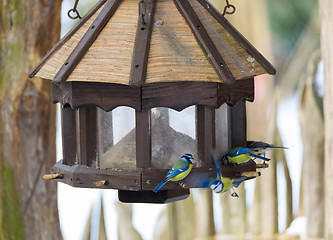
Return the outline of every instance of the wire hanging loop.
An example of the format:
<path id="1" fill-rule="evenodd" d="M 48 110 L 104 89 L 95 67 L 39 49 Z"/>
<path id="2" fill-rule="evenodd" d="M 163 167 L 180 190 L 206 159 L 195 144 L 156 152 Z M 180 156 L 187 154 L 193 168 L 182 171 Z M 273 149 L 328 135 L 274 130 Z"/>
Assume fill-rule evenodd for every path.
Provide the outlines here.
<path id="1" fill-rule="evenodd" d="M 69 10 L 67 14 L 69 18 L 74 20 L 78 18 L 80 19 L 82 18 L 79 13 L 77 9 L 77 7 L 79 0 L 75 0 L 74 6 L 73 8 Z"/>
<path id="2" fill-rule="evenodd" d="M 226 0 L 226 6 L 224 8 L 224 12 L 223 10 L 222 16 L 225 16 L 225 14 L 231 15 L 231 14 L 235 13 L 236 9 L 237 8 L 233 5 L 229 3 L 229 0 Z"/>

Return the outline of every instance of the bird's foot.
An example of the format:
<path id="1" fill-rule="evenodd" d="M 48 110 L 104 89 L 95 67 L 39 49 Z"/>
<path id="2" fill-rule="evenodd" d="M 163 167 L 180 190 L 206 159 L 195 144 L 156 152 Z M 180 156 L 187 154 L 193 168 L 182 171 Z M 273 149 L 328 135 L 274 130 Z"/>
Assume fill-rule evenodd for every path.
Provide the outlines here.
<path id="1" fill-rule="evenodd" d="M 178 184 L 178 186 L 183 187 L 181 188 L 186 188 L 186 184 L 184 182 L 180 181 Z"/>
<path id="2" fill-rule="evenodd" d="M 234 192 L 230 195 L 233 197 L 239 197 L 239 195 L 235 192 Z"/>

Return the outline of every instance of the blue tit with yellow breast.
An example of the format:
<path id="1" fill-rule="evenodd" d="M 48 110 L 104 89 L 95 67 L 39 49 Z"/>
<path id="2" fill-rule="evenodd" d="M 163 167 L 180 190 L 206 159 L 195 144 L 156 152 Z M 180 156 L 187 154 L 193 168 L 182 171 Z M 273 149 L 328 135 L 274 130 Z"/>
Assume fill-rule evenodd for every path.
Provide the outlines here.
<path id="1" fill-rule="evenodd" d="M 215 152 L 213 151 L 212 153 L 216 169 L 217 175 L 215 179 L 211 181 L 210 188 L 216 193 L 222 193 L 227 192 L 231 187 L 232 189 L 233 185 L 234 179 L 226 178 L 227 177 L 222 177 L 220 167 L 218 163 L 218 160 Z M 236 197 L 238 197 L 237 192 L 236 194 L 235 192 L 231 194 L 231 196 Z M 239 185 L 238 183 L 238 185 L 237 188 Z"/>
<path id="2" fill-rule="evenodd" d="M 158 192 L 160 188 L 164 185 L 169 181 L 179 181 L 185 178 L 190 172 L 193 166 L 193 156 L 190 154 L 186 153 L 178 160 L 174 163 L 172 167 L 168 172 L 165 177 L 165 179 L 154 188 L 153 192 Z"/>
<path id="3" fill-rule="evenodd" d="M 253 150 L 249 148 L 236 147 L 232 149 L 226 154 L 222 157 L 222 164 L 238 164 L 246 162 L 250 160 L 251 159 L 256 158 L 261 159 L 265 161 L 269 161 L 271 159 L 253 153 Z"/>
<path id="4" fill-rule="evenodd" d="M 247 147 L 251 149 L 252 149 L 252 151 L 260 155 L 261 154 L 265 155 L 266 152 L 275 149 L 287 149 L 287 147 L 281 146 L 275 146 L 271 144 L 259 141 L 247 141 Z"/>

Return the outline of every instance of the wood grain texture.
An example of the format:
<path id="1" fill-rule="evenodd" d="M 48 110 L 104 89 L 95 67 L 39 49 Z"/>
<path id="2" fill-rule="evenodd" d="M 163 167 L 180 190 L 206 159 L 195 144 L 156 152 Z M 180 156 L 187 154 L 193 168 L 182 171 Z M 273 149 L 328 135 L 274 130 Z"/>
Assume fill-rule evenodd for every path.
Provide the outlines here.
<path id="1" fill-rule="evenodd" d="M 100 0 L 92 9 L 87 12 L 77 24 L 74 28 L 73 28 L 63 37 L 61 39 L 43 58 L 31 71 L 29 74 L 30 79 L 31 78 L 35 76 L 37 72 L 41 70 L 45 63 L 49 58 L 53 56 L 55 52 L 59 50 L 68 40 L 72 38 L 72 36 L 76 34 L 78 30 L 82 27 L 81 31 L 80 29 L 81 34 L 83 29 L 87 29 L 88 24 L 84 26 L 86 22 L 90 20 L 91 21 L 96 18 L 96 14 L 95 16 L 93 16 L 103 5 L 107 0 Z M 75 45 L 71 44 L 69 45 L 73 46 Z M 65 53 L 67 52 L 66 51 L 63 52 Z M 69 54 L 69 52 L 68 51 L 67 54 Z M 57 55 L 60 56 L 62 55 Z M 54 74 L 56 73 L 55 71 Z"/>
<path id="2" fill-rule="evenodd" d="M 107 83 L 75 82 L 67 82 L 59 84 L 52 83 L 52 94 L 53 102 L 60 102 L 64 105 L 69 104 L 74 108 L 86 105 L 95 105 L 106 111 L 109 111 L 119 106 L 128 106 L 140 111 L 141 110 L 151 109 L 155 107 L 167 107 L 179 111 L 193 105 L 205 105 L 215 108 L 219 108 L 222 104 L 226 103 L 233 106 L 243 99 L 250 101 L 254 100 L 254 79 L 237 80 L 233 85 L 202 82 L 169 82 L 148 84 L 140 88 L 131 86 Z"/>
<path id="3" fill-rule="evenodd" d="M 131 69 L 130 76 L 130 85 L 137 86 L 143 86 L 145 83 L 147 67 L 148 56 L 149 52 L 151 35 L 154 22 L 154 14 L 155 10 L 156 0 L 146 0 L 139 3 L 139 11 L 140 13 L 138 19 L 137 28 L 134 47 L 132 59 Z"/>
<path id="4" fill-rule="evenodd" d="M 129 170 L 125 171 L 117 170 L 106 170 L 91 168 L 86 166 L 80 165 L 69 166 L 64 164 L 61 160 L 55 164 L 53 169 L 54 173 L 63 174 L 63 178 L 56 180 L 62 182 L 74 187 L 90 188 L 109 189 L 132 190 L 136 191 L 141 190 L 141 170 Z M 104 185 L 96 186 L 95 182 L 106 181 Z"/>
<path id="5" fill-rule="evenodd" d="M 144 168 L 142 169 L 149 168 L 151 165 L 151 155 L 152 157 L 151 150 L 151 144 L 152 146 L 151 139 L 151 124 L 150 126 L 151 119 L 150 110 L 147 110 L 143 111 L 136 111 L 135 116 L 136 114 L 136 167 L 139 168 Z"/>
<path id="6" fill-rule="evenodd" d="M 61 110 L 61 122 L 62 134 L 63 150 L 63 154 L 64 164 L 72 165 L 76 164 L 77 159 L 76 156 L 77 151 L 76 148 L 76 129 L 75 110 L 68 106 L 67 107 L 63 107 Z"/>
<path id="7" fill-rule="evenodd" d="M 79 107 L 79 117 L 78 121 L 79 123 L 79 142 L 78 146 L 79 156 L 78 160 L 80 165 L 91 167 L 96 167 L 97 163 L 97 110 L 95 106 L 89 106 L 85 107 Z M 63 146 L 66 147 L 68 146 Z"/>
<path id="8" fill-rule="evenodd" d="M 122 0 L 110 0 L 105 3 L 105 5 L 99 14 L 81 39 L 79 43 L 75 47 L 54 77 L 52 81 L 59 82 L 63 82 L 67 80 L 69 76 L 77 66 L 96 39 L 100 34 L 103 29 L 110 19 L 114 14 Z M 95 69 L 94 73 L 98 71 Z"/>
<path id="9" fill-rule="evenodd" d="M 98 169 L 80 165 L 71 166 L 64 164 L 62 160 L 54 164 L 53 173 L 58 174 L 62 174 L 63 178 L 55 179 L 57 181 L 62 182 L 74 187 L 80 187 L 97 188 L 126 190 L 137 191 L 141 190 L 148 191 L 152 191 L 156 185 L 160 183 L 164 178 L 169 169 L 158 170 L 154 169 L 148 169 L 144 170 L 140 169 L 130 170 L 126 170 Z M 183 181 L 185 185 L 185 189 L 192 188 L 208 188 L 210 180 L 216 178 L 216 174 L 215 165 L 193 168 L 191 172 Z M 252 159 L 248 162 L 237 165 L 225 165 L 221 166 L 222 176 L 230 178 L 241 178 L 243 172 L 256 172 L 256 164 Z M 174 182 L 170 181 L 160 190 L 184 190 L 184 188 L 179 185 L 179 182 Z M 105 184 L 99 185 L 93 183 L 105 181 Z M 245 179 L 247 180 L 253 177 Z"/>
<path id="10" fill-rule="evenodd" d="M 196 107 L 196 131 L 197 131 L 196 135 L 198 151 L 199 162 L 199 166 L 204 166 L 211 165 L 213 162 L 212 155 L 212 151 L 215 147 L 215 112 L 213 108 L 205 106 L 200 105 Z"/>
<path id="11" fill-rule="evenodd" d="M 199 81 L 222 82 L 207 59 L 202 50 L 199 46 L 190 28 L 182 16 L 177 9 L 172 0 L 159 0 L 156 4 L 156 8 L 151 42 L 148 60 L 147 75 L 146 83 L 178 81 Z"/>
<path id="12" fill-rule="evenodd" d="M 230 84 L 234 82 L 235 79 L 230 70 L 229 67 L 224 60 L 222 56 L 219 52 L 214 43 L 207 32 L 204 26 L 190 4 L 187 0 L 174 0 L 175 3 L 178 9 L 182 14 L 189 26 L 190 26 L 193 33 L 198 42 L 218 74 L 222 82 Z"/>
<path id="13" fill-rule="evenodd" d="M 141 92 L 140 88 L 124 85 L 105 83 L 78 82 L 77 82 L 72 82 L 72 101 L 71 105 L 73 108 L 82 106 L 87 105 L 95 105 L 101 108 L 106 111 L 109 111 L 119 106 L 128 106 L 133 108 L 137 110 L 141 110 Z"/>
<path id="14" fill-rule="evenodd" d="M 78 44 L 84 35 L 91 25 L 95 20 L 103 8 L 103 5 L 98 4 L 92 13 L 87 15 L 87 19 L 84 17 L 77 26 L 72 29 L 64 38 L 60 40 L 32 71 L 30 74 L 32 78 L 35 75 L 43 78 L 52 80 Z"/>
<path id="15" fill-rule="evenodd" d="M 137 26 L 138 14 L 138 1 L 122 1 L 119 7 L 99 35 L 87 52 L 84 57 L 69 77 L 67 81 L 107 82 L 125 84 L 129 84 L 132 56 L 134 45 Z"/>
<path id="16" fill-rule="evenodd" d="M 231 106 L 232 106 L 236 105 L 239 101 L 244 99 L 248 101 L 254 101 L 254 80 L 255 79 L 251 78 L 249 79 L 239 80 L 235 81 L 235 83 L 231 85 L 223 84 L 219 84 L 218 87 L 218 94 L 217 98 L 218 102 L 217 105 L 218 107 L 225 103 L 226 103 Z"/>
<path id="17" fill-rule="evenodd" d="M 332 187 L 333 183 L 333 161 L 332 163 L 333 155 L 333 109 L 332 105 L 333 97 L 333 85 L 332 81 L 333 75 L 333 70 L 332 66 L 333 60 L 333 48 L 332 44 L 333 38 L 333 13 L 332 2 L 329 0 L 319 0 L 320 8 L 319 16 L 321 17 L 321 50 L 324 67 L 324 83 L 325 87 L 324 94 L 324 116 L 325 138 L 325 190 L 325 239 L 333 239 L 333 191 Z"/>
<path id="18" fill-rule="evenodd" d="M 268 73 L 273 75 L 277 72 L 272 64 L 259 52 L 252 45 L 239 31 L 230 24 L 228 20 L 223 17 L 208 0 L 189 0 L 194 9 L 200 17 L 200 19 L 208 31 L 219 51 L 227 63 L 236 79 L 248 78 L 252 76 L 256 76 L 261 74 Z"/>
<path id="19" fill-rule="evenodd" d="M 230 132 L 230 136 L 231 148 L 238 147 L 246 147 L 247 132 L 246 123 L 246 109 L 245 100 L 241 100 L 238 104 L 229 108 L 230 110 L 230 126 L 229 124 Z"/>
<path id="20" fill-rule="evenodd" d="M 47 0 L 25 0 L 15 1 L 0 1 L 1 16 L 0 25 L 0 105 L 1 109 L 0 132 L 0 239 L 62 239 L 59 223 L 57 201 L 57 183 L 42 180 L 43 175 L 50 172 L 56 160 L 56 108 L 52 105 L 50 93 L 50 82 L 39 78 L 28 79 L 28 71 L 56 44 L 60 34 L 60 19 L 61 1 Z"/>
<path id="21" fill-rule="evenodd" d="M 166 82 L 164 83 L 159 83 L 149 84 L 145 85 L 142 89 L 142 108 L 147 109 L 155 107 L 168 107 L 178 111 L 182 110 L 189 106 L 198 104 L 216 107 L 217 103 L 217 83 L 197 82 Z"/>
<path id="22" fill-rule="evenodd" d="M 60 102 L 64 107 L 67 103 L 68 104 L 72 106 L 72 85 L 74 85 L 70 82 L 59 83 L 51 82 L 51 89 L 52 101 L 53 103 L 57 103 Z"/>

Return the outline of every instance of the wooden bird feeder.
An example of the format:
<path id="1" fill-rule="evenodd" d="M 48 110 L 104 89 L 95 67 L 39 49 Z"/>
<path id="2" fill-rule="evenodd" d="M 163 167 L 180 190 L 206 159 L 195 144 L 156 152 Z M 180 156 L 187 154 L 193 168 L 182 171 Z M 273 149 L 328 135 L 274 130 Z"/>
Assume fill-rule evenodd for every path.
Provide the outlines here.
<path id="1" fill-rule="evenodd" d="M 51 80 L 53 103 L 61 102 L 62 110 L 63 159 L 55 164 L 52 175 L 46 176 L 47 179 L 55 179 L 75 187 L 110 189 L 119 189 L 119 200 L 126 202 L 166 203 L 186 198 L 189 194 L 189 188 L 209 187 L 197 179 L 217 176 L 211 154 L 212 149 L 217 149 L 221 155 L 232 147 L 246 145 L 246 118 L 245 101 L 254 101 L 254 77 L 261 74 L 275 74 L 275 69 L 207 0 L 100 0 L 67 35 L 63 37 L 30 73 L 30 77 L 37 76 Z M 151 191 L 164 177 L 168 169 L 185 153 L 193 154 L 195 163 L 192 172 L 184 181 L 186 186 L 180 187 L 177 182 L 169 182 L 156 194 Z M 256 163 L 252 161 L 242 166 L 222 166 L 222 175 L 235 178 L 246 176 L 251 179 L 256 176 Z M 251 176 L 244 173 L 252 172 Z"/>

